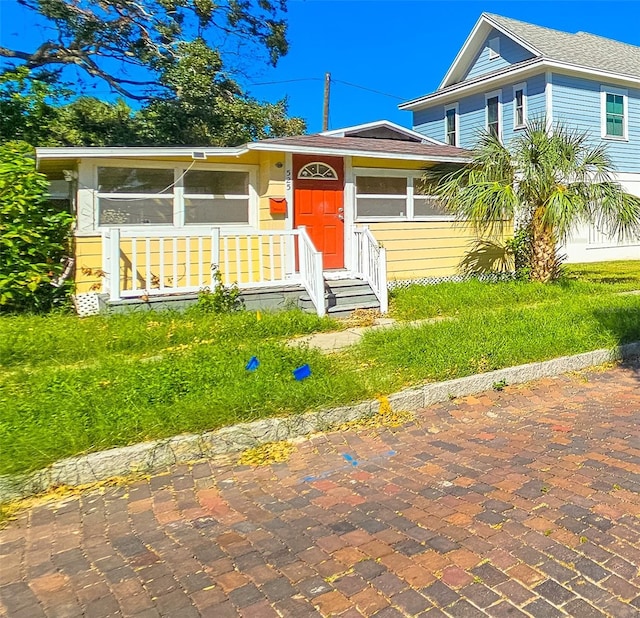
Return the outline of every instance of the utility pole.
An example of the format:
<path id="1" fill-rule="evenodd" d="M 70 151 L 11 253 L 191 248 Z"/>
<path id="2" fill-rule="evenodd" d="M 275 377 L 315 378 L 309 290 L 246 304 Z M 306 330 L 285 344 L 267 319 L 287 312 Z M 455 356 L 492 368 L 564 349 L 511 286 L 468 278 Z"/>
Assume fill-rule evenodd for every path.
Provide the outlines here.
<path id="1" fill-rule="evenodd" d="M 323 131 L 327 131 L 329 127 L 329 112 L 330 94 L 331 76 L 329 72 L 325 73 L 324 94 L 323 117 Z"/>

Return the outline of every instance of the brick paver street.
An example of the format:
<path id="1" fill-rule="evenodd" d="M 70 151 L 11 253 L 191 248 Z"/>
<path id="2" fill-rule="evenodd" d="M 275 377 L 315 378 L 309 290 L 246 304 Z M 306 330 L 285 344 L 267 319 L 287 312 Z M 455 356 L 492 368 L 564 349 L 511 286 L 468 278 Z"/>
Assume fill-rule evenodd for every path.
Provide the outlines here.
<path id="1" fill-rule="evenodd" d="M 171 617 L 367 616 L 492 617 L 513 616 L 638 617 L 640 608 L 640 370 L 628 366 L 555 378 L 431 406 L 402 428 L 336 432 L 301 441 L 288 462 L 255 469 L 228 462 L 197 462 L 131 485 L 90 492 L 30 508 L 0 532 L 0 614 L 13 618 L 134 616 L 138 618 Z"/>

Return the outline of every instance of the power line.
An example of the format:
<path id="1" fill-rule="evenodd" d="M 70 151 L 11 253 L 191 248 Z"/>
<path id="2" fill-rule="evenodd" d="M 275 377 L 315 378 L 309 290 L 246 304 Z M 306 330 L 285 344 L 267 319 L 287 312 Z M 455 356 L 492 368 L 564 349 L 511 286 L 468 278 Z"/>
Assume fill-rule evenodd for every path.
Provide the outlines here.
<path id="1" fill-rule="evenodd" d="M 367 91 L 377 94 L 404 101 L 407 97 L 401 97 L 373 89 L 355 84 L 341 80 L 334 79 L 333 81 L 345 85 Z"/>
<path id="2" fill-rule="evenodd" d="M 324 78 L 314 77 L 308 78 L 301 78 L 285 80 L 255 83 L 250 83 L 249 85 L 253 86 L 274 85 L 288 83 L 308 81 L 323 81 Z"/>
<path id="3" fill-rule="evenodd" d="M 337 83 L 377 94 L 398 100 L 405 101 L 408 97 L 402 97 L 363 86 L 342 80 L 332 78 L 331 81 Z M 315 77 L 309 77 L 307 78 L 301 78 L 285 80 L 265 82 L 255 83 L 251 83 L 252 86 L 275 85 L 287 83 L 310 81 L 323 81 L 323 78 Z"/>

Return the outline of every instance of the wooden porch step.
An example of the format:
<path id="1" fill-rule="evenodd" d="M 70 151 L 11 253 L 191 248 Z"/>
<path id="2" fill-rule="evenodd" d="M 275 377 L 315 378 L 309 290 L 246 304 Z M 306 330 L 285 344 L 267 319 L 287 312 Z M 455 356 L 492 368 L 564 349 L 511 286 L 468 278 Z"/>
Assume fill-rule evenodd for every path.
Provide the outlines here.
<path id="1" fill-rule="evenodd" d="M 328 314 L 337 317 L 343 317 L 349 315 L 357 309 L 380 309 L 379 302 L 368 283 L 364 281 L 356 279 L 347 279 L 345 280 L 333 280 L 325 281 L 325 304 Z M 308 295 L 301 295 L 298 306 L 306 311 L 315 311 L 315 307 Z"/>

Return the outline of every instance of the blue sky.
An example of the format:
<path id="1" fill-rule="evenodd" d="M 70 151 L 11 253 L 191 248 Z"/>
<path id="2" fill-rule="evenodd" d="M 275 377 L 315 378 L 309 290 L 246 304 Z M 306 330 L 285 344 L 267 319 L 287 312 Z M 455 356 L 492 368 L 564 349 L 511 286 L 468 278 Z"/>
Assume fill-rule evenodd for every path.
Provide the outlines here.
<path id="1" fill-rule="evenodd" d="M 255 98 L 274 101 L 288 96 L 290 114 L 305 117 L 310 133 L 321 129 L 324 73 L 329 71 L 332 76 L 330 127 L 336 128 L 385 118 L 406 126 L 411 122 L 410 112 L 399 112 L 397 103 L 433 91 L 438 85 L 481 13 L 486 11 L 544 26 L 570 32 L 584 31 L 640 46 L 640 2 L 636 0 L 618 1 L 520 1 L 498 2 L 407 0 L 290 0 L 288 13 L 290 52 L 275 68 L 251 67 L 251 77 L 242 83 Z M 7 46 L 15 45 L 16 39 L 24 40 L 36 30 L 18 26 L 16 0 L 0 0 L 0 41 Z M 99 96 L 109 97 L 103 87 L 94 91 Z"/>

